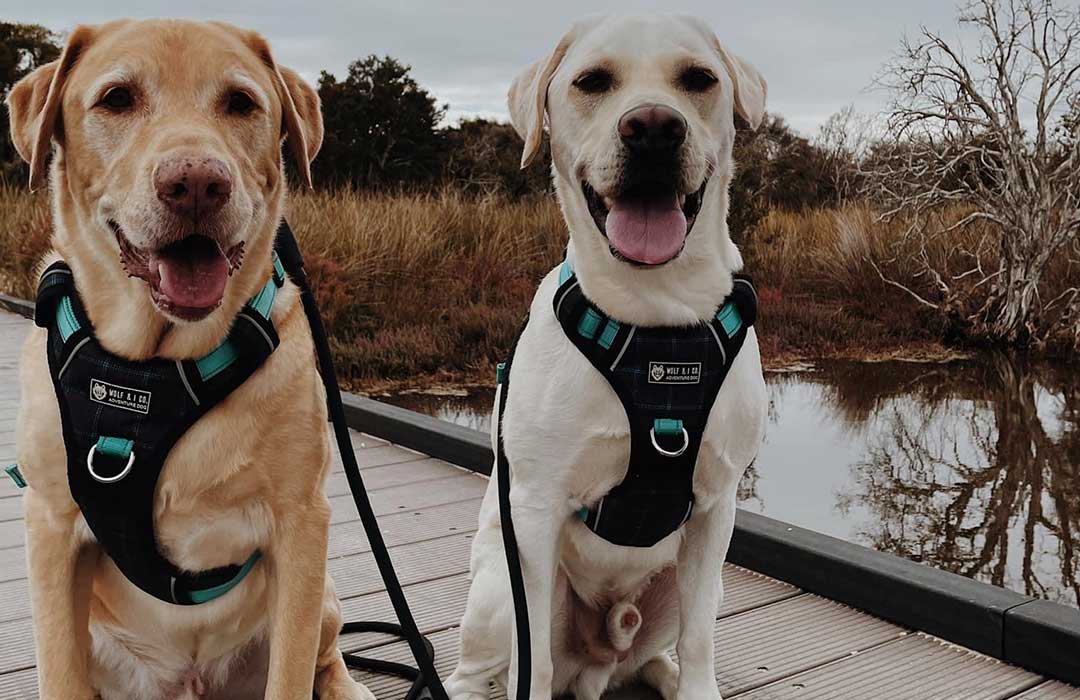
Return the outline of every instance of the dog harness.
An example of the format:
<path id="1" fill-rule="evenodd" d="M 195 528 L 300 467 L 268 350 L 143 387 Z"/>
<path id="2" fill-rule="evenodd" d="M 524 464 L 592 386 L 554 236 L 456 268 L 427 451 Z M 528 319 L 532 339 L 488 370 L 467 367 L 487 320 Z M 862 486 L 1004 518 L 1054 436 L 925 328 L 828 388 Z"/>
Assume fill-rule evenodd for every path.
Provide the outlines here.
<path id="1" fill-rule="evenodd" d="M 749 276 L 735 275 L 733 291 L 709 321 L 686 327 L 649 327 L 628 325 L 612 319 L 586 298 L 568 262 L 560 269 L 560 286 L 553 299 L 554 311 L 567 337 L 611 385 L 629 418 L 631 449 L 627 473 L 623 481 L 594 505 L 582 509 L 578 515 L 591 532 L 618 546 L 651 547 L 678 529 L 693 515 L 693 479 L 696 461 L 711 408 L 758 312 L 756 294 Z"/>
<path id="2" fill-rule="evenodd" d="M 161 554 L 153 529 L 156 485 L 169 452 L 184 433 L 252 375 L 276 349 L 279 339 L 270 317 L 276 295 L 287 276 L 275 252 L 273 274 L 262 290 L 242 308 L 225 340 L 202 359 L 177 361 L 156 358 L 144 361 L 131 361 L 107 352 L 97 340 L 79 296 L 72 271 L 63 261 L 50 265 L 41 276 L 36 300 L 35 323 L 48 330 L 48 361 L 61 416 L 70 491 L 100 546 L 134 585 L 160 600 L 184 606 L 207 602 L 224 595 L 246 577 L 261 557 L 258 550 L 242 563 L 199 572 L 183 571 Z"/>

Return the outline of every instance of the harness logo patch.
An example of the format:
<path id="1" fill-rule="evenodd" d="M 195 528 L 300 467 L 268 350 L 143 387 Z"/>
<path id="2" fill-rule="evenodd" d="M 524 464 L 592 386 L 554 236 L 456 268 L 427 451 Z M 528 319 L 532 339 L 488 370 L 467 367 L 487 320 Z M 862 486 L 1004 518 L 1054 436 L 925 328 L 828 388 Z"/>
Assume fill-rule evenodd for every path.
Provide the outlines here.
<path id="1" fill-rule="evenodd" d="M 701 363 L 649 362 L 649 384 L 699 384 L 701 377 Z"/>
<path id="2" fill-rule="evenodd" d="M 148 414 L 150 406 L 151 392 L 119 386 L 96 379 L 91 379 L 90 394 L 93 401 L 112 407 L 143 414 Z"/>

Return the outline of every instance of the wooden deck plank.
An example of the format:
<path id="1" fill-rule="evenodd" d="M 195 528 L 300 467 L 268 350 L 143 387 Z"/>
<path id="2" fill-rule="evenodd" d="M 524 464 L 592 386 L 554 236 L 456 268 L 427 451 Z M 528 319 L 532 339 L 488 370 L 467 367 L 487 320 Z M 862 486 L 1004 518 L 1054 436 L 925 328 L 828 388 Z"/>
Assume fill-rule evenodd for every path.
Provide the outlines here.
<path id="1" fill-rule="evenodd" d="M 1003 700 L 1040 683 L 1039 676 L 999 661 L 919 633 L 909 635 L 891 644 L 884 644 L 863 653 L 798 674 L 788 676 L 772 684 L 744 694 L 732 694 L 740 700 L 830 700 L 841 696 L 845 700 L 926 700 L 932 698 L 947 698 L 951 700 Z M 1071 698 L 1080 697 L 1080 691 L 1075 690 Z"/>
<path id="2" fill-rule="evenodd" d="M 904 629 L 817 596 L 805 594 L 718 621 L 714 639 L 721 692 L 726 696 L 742 692 L 807 669 L 842 658 L 885 642 L 899 638 L 905 634 Z"/>

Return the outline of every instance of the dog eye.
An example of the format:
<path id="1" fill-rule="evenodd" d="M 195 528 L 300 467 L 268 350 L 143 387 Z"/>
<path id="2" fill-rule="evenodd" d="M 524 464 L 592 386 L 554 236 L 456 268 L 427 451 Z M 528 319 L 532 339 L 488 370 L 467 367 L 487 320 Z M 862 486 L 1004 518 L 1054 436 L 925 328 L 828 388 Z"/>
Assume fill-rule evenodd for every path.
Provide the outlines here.
<path id="1" fill-rule="evenodd" d="M 611 89 L 614 82 L 614 77 L 609 71 L 601 69 L 588 71 L 577 78 L 573 81 L 574 87 L 588 94 L 597 94 L 606 92 Z"/>
<path id="2" fill-rule="evenodd" d="M 134 98 L 130 89 L 125 87 L 111 87 L 100 99 L 99 104 L 112 111 L 117 112 L 122 112 L 131 109 L 134 104 Z"/>
<path id="3" fill-rule="evenodd" d="M 228 112 L 232 114 L 245 115 L 249 113 L 255 108 L 255 104 L 251 97 L 246 93 L 241 91 L 234 91 L 229 96 L 227 106 Z"/>
<path id="4" fill-rule="evenodd" d="M 704 92 L 718 83 L 718 78 L 709 70 L 702 68 L 693 67 L 685 70 L 679 77 L 679 82 L 683 88 L 689 92 Z"/>

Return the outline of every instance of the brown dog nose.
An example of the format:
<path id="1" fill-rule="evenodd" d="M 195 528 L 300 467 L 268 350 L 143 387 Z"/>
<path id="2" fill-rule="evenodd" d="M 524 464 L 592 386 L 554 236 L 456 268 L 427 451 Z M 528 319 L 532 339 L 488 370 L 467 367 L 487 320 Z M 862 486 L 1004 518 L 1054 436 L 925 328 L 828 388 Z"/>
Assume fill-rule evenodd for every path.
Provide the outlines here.
<path id="1" fill-rule="evenodd" d="M 227 202 L 231 194 L 231 179 L 228 168 L 224 162 L 216 158 L 170 157 L 158 163 L 153 176 L 157 197 L 175 213 L 186 218 L 194 218 L 215 213 Z"/>
<path id="2" fill-rule="evenodd" d="M 618 129 L 621 139 L 634 152 L 662 154 L 672 152 L 684 143 L 687 133 L 687 122 L 679 112 L 667 106 L 656 104 L 646 104 L 632 109 L 622 115 L 618 123 Z"/>

